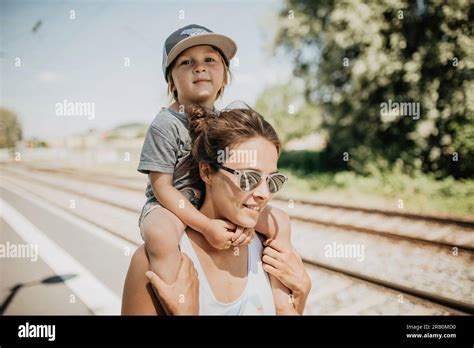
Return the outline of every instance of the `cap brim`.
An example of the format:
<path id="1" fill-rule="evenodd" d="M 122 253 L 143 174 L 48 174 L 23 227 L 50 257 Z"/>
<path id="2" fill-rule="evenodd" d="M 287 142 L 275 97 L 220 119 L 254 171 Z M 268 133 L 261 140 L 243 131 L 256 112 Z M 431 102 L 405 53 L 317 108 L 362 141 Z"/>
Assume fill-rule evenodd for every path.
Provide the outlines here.
<path id="1" fill-rule="evenodd" d="M 211 45 L 216 47 L 221 50 L 225 57 L 229 61 L 234 57 L 237 50 L 237 46 L 233 40 L 226 36 L 214 33 L 205 34 L 197 35 L 187 38 L 179 42 L 170 52 L 167 58 L 166 68 L 179 56 L 180 52 L 181 53 L 188 48 L 199 45 Z"/>

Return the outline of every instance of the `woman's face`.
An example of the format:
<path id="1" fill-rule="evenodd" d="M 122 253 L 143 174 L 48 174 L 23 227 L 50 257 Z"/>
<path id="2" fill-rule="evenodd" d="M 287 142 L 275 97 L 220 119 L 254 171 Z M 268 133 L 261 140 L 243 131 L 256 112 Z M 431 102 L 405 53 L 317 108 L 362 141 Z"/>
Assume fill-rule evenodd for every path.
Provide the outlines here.
<path id="1" fill-rule="evenodd" d="M 220 168 L 216 173 L 212 173 L 206 179 L 202 174 L 203 164 L 201 164 L 201 176 L 206 184 L 206 188 L 205 201 L 209 200 L 209 202 L 203 202 L 210 204 L 214 213 L 214 218 L 219 219 L 226 219 L 237 225 L 244 227 L 254 227 L 260 214 L 271 199 L 273 195 L 269 191 L 265 178 L 262 179 L 258 187 L 251 191 L 245 192 L 240 187 L 237 176 Z M 232 148 L 235 156 L 228 158 L 226 162 L 221 164 L 229 168 L 240 170 L 247 169 L 259 172 L 263 174 L 269 174 L 277 172 L 278 153 L 275 145 L 271 142 L 261 137 L 257 137 L 248 140 Z M 259 208 L 259 211 L 254 210 L 246 207 L 247 205 Z"/>
<path id="2" fill-rule="evenodd" d="M 220 89 L 223 85 L 224 81 L 224 68 L 222 60 L 218 52 L 212 46 L 206 45 L 199 45 L 187 49 L 178 56 L 171 72 L 174 84 L 177 90 L 180 103 L 184 104 L 205 102 L 209 100 L 215 100 Z"/>

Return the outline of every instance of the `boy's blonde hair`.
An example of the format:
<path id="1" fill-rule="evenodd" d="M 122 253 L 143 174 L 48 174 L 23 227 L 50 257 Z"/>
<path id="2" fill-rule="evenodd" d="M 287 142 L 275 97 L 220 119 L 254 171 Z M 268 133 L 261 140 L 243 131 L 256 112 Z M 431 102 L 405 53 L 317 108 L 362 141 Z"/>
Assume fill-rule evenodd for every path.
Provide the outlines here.
<path id="1" fill-rule="evenodd" d="M 223 84 L 219 90 L 216 99 L 219 99 L 223 94 L 225 87 L 232 78 L 231 72 L 227 63 L 219 49 L 213 46 L 211 46 L 218 54 L 221 61 L 224 67 L 224 77 Z M 172 71 L 179 56 L 172 62 L 172 63 L 167 70 L 168 90 L 168 95 L 170 95 L 174 101 L 178 102 L 178 93 L 175 86 L 172 76 Z"/>

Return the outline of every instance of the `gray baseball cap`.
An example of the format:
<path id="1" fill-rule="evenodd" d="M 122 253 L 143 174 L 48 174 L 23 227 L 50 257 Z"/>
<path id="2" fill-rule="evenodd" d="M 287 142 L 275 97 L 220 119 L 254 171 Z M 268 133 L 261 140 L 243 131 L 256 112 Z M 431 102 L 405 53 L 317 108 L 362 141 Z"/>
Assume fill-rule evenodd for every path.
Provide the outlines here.
<path id="1" fill-rule="evenodd" d="M 166 39 L 163 50 L 163 61 L 162 66 L 165 79 L 168 83 L 167 76 L 167 69 L 171 64 L 179 55 L 183 51 L 191 47 L 199 45 L 211 45 L 218 49 L 223 57 L 228 66 L 230 60 L 234 57 L 237 50 L 237 46 L 233 40 L 226 36 L 214 33 L 209 29 L 199 25 L 191 24 L 175 31 Z"/>

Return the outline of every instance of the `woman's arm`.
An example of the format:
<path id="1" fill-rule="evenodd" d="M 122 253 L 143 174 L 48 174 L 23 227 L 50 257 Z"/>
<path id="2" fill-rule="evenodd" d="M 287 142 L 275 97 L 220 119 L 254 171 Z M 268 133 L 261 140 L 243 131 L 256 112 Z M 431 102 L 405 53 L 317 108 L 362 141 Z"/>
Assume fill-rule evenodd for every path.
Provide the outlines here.
<path id="1" fill-rule="evenodd" d="M 265 271 L 274 276 L 289 289 L 291 289 L 293 297 L 292 299 L 294 307 L 298 313 L 303 314 L 307 298 L 311 288 L 311 281 L 305 269 L 301 258 L 292 247 L 290 251 L 282 242 L 275 240 L 267 240 L 265 243 L 266 247 L 264 248 L 262 261 L 264 262 L 263 267 Z"/>
<path id="2" fill-rule="evenodd" d="M 294 305 L 294 301 L 292 291 L 281 282 L 275 275 L 269 274 L 269 276 L 275 307 L 276 315 L 296 315 L 300 314 Z"/>
<path id="3" fill-rule="evenodd" d="M 291 222 L 287 213 L 280 209 L 272 206 L 268 204 L 260 215 L 255 228 L 267 238 L 265 239 L 274 239 L 284 248 L 290 250 L 291 248 Z M 299 314 L 294 305 L 293 291 L 289 287 L 282 283 L 278 277 L 271 273 L 269 275 L 276 312 L 277 315 L 294 315 Z M 261 260 L 265 263 L 265 254 Z"/>

